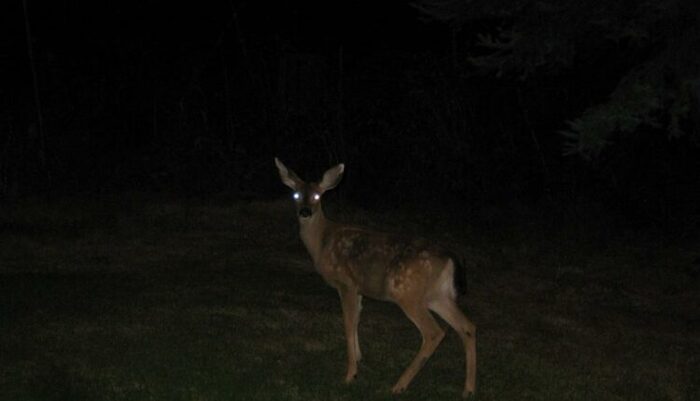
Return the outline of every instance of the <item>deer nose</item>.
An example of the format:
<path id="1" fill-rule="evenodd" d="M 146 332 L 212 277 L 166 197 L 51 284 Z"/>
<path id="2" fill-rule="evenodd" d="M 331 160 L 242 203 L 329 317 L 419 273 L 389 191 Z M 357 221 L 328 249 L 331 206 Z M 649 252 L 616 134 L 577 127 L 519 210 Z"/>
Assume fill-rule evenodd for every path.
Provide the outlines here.
<path id="1" fill-rule="evenodd" d="M 308 207 L 302 207 L 299 211 L 299 216 L 302 217 L 308 217 L 312 215 L 312 212 L 310 208 Z"/>

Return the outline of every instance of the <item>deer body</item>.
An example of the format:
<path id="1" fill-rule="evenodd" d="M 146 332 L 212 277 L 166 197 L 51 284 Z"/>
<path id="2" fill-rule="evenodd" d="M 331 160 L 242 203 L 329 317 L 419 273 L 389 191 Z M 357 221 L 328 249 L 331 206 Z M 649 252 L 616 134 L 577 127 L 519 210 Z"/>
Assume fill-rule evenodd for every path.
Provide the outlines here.
<path id="1" fill-rule="evenodd" d="M 421 240 L 412 240 L 381 233 L 363 228 L 344 225 L 327 220 L 320 212 L 317 218 L 324 221 L 306 223 L 302 220 L 300 234 L 317 270 L 327 283 L 333 287 L 346 286 L 356 289 L 362 295 L 380 300 L 395 301 L 414 284 L 438 283 L 439 275 L 448 270 L 444 268 L 449 260 L 446 252 Z M 453 271 L 448 271 L 444 278 L 451 283 Z M 315 224 L 324 227 L 319 229 Z M 427 288 L 419 288 L 425 292 Z"/>
<path id="2" fill-rule="evenodd" d="M 403 392 L 439 344 L 444 336 L 444 332 L 429 311 L 437 313 L 456 330 L 463 342 L 466 354 L 466 375 L 463 397 L 473 393 L 475 386 L 476 362 L 475 333 L 476 328 L 463 314 L 456 304 L 457 293 L 454 280 L 455 272 L 455 260 L 447 250 L 420 239 L 411 239 L 379 232 L 362 227 L 337 223 L 326 218 L 320 204 L 321 194 L 338 184 L 344 169 L 342 164 L 328 170 L 320 183 L 307 184 L 277 159 L 275 161 L 283 183 L 293 189 L 299 218 L 300 236 L 312 259 L 316 269 L 326 282 L 338 291 L 341 299 L 348 352 L 348 365 L 345 379 L 348 383 L 355 378 L 361 355 L 357 333 L 361 306 L 362 296 L 393 302 L 399 305 L 421 333 L 423 341 L 417 356 L 401 376 L 393 389 L 394 393 Z"/>

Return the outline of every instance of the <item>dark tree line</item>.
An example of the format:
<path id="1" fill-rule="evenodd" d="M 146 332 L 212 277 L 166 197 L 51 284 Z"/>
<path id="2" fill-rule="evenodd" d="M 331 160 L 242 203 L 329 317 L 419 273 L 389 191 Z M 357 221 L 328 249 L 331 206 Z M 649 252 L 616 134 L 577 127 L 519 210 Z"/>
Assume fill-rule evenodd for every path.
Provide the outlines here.
<path id="1" fill-rule="evenodd" d="M 476 207 L 492 202 L 597 199 L 637 212 L 654 221 L 698 221 L 700 170 L 700 95 L 698 5 L 693 0 L 635 1 L 421 1 L 411 6 L 394 5 L 371 11 L 347 7 L 343 12 L 355 23 L 337 24 L 331 7 L 293 5 L 274 13 L 255 2 L 215 2 L 209 9 L 175 9 L 165 16 L 159 8 L 116 6 L 107 13 L 114 18 L 95 22 L 92 14 L 76 17 L 56 4 L 48 11 L 30 3 L 26 14 L 32 26 L 35 78 L 26 51 L 26 35 L 21 31 L 1 47 L 18 61 L 2 63 L 3 74 L 14 78 L 0 96 L 0 196 L 13 197 L 37 193 L 109 192 L 136 189 L 202 194 L 224 191 L 248 197 L 278 191 L 271 168 L 271 157 L 276 154 L 301 171 L 316 171 L 339 159 L 354 166 L 346 179 L 356 181 L 364 199 L 380 190 L 431 198 L 446 197 Z M 92 24 L 55 36 L 47 15 L 62 11 L 69 24 L 91 19 Z M 36 83 L 44 121 L 39 125 L 32 84 Z M 144 21 L 126 30 L 118 18 Z"/>
<path id="2" fill-rule="evenodd" d="M 584 176 L 597 176 L 595 181 L 604 188 L 593 188 L 602 196 L 613 196 L 622 208 L 638 209 L 649 218 L 667 221 L 671 219 L 698 221 L 698 202 L 700 190 L 700 132 L 700 3 L 691 0 L 635 1 L 450 1 L 421 0 L 414 5 L 431 19 L 447 24 L 455 31 L 476 31 L 476 44 L 462 53 L 460 65 L 465 76 L 484 73 L 499 77 L 501 81 L 516 80 L 523 87 L 539 87 L 544 82 L 555 82 L 557 87 L 567 92 L 564 98 L 534 103 L 555 112 L 565 112 L 554 120 L 565 125 L 555 130 L 562 136 L 561 151 L 564 156 L 575 156 L 586 161 Z M 488 29 L 483 29 L 483 21 L 489 21 Z"/>

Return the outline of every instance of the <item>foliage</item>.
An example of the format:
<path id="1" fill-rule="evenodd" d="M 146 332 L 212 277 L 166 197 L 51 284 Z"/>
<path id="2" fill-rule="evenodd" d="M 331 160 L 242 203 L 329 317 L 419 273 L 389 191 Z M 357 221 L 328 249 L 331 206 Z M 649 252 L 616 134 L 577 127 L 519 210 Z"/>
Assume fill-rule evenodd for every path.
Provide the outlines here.
<path id="1" fill-rule="evenodd" d="M 34 38 L 38 80 L 44 118 L 45 164 L 42 158 L 27 63 L 1 64 L 3 75 L 17 78 L 14 85 L 0 90 L 0 200 L 36 194 L 106 193 L 137 189 L 196 195 L 226 192 L 238 197 L 273 196 L 281 192 L 270 160 L 277 155 L 310 177 L 339 159 L 351 166 L 346 179 L 357 202 L 389 205 L 390 194 L 401 194 L 403 202 L 437 199 L 477 209 L 501 202 L 523 202 L 605 195 L 628 211 L 627 198 L 663 208 L 647 212 L 653 217 L 675 214 L 679 222 L 699 221 L 698 206 L 694 206 L 695 221 L 675 203 L 700 206 L 700 190 L 694 198 L 683 188 L 700 182 L 698 75 L 697 5 L 689 0 L 579 2 L 572 0 L 425 0 L 414 5 L 426 15 L 449 24 L 423 24 L 412 14 L 397 18 L 398 4 L 382 3 L 370 14 L 354 7 L 353 22 L 334 24 L 326 10 L 293 1 L 274 14 L 261 2 L 214 2 L 194 8 L 112 4 L 116 11 L 88 17 L 97 10 L 73 10 L 73 2 L 30 10 L 33 20 L 58 24 L 37 23 Z M 132 15 L 143 24 L 125 32 L 120 15 Z M 591 163 L 563 155 L 562 149 L 597 162 Z M 206 25 L 192 23 L 192 13 L 201 13 Z M 172 21 L 172 27 L 146 23 L 158 19 Z M 57 10 L 67 18 L 55 20 Z"/>
<path id="2" fill-rule="evenodd" d="M 654 127 L 672 137 L 688 134 L 698 136 L 698 110 L 700 70 L 700 29 L 700 7 L 695 0 L 631 1 L 600 1 L 584 2 L 573 0 L 470 1 L 420 0 L 415 5 L 429 17 L 466 29 L 472 24 L 488 18 L 498 21 L 497 30 L 478 33 L 478 43 L 485 53 L 473 54 L 469 59 L 471 64 L 481 70 L 493 71 L 498 77 L 515 76 L 522 80 L 535 79 L 539 76 L 563 76 L 577 70 L 593 69 L 599 63 L 609 64 L 609 74 L 618 76 L 618 82 L 608 96 L 592 102 L 578 117 L 568 123 L 569 128 L 563 131 L 566 139 L 563 151 L 567 154 L 578 154 L 590 159 L 599 155 L 618 133 L 632 134 L 642 126 Z"/>
<path id="3" fill-rule="evenodd" d="M 619 131 L 628 133 L 633 132 L 642 124 L 656 125 L 652 115 L 661 108 L 660 95 L 653 87 L 635 79 L 629 87 L 623 86 L 614 92 L 610 101 L 590 108 L 584 112 L 582 116 L 569 122 L 570 130 L 561 132 L 568 140 L 565 145 L 565 154 L 579 154 L 589 159 L 597 157 L 604 149 L 609 142 L 605 134 Z"/>

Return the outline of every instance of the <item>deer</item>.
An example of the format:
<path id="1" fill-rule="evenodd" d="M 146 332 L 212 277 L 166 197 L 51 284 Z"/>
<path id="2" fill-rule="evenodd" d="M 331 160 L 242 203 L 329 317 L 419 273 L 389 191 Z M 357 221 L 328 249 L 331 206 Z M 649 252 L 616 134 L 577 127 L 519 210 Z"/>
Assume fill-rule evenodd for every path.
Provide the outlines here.
<path id="1" fill-rule="evenodd" d="M 452 252 L 423 239 L 408 238 L 363 227 L 336 222 L 326 218 L 321 203 L 324 193 L 336 187 L 342 179 L 345 167 L 341 162 L 324 172 L 321 181 L 307 183 L 275 157 L 275 162 L 282 183 L 292 189 L 299 225 L 300 237 L 308 252 L 315 268 L 327 284 L 337 290 L 341 301 L 347 351 L 347 371 L 344 381 L 350 384 L 356 377 L 361 356 L 358 335 L 358 328 L 363 297 L 396 303 L 421 334 L 422 342 L 417 354 L 392 388 L 392 394 L 403 393 L 442 341 L 445 332 L 431 312 L 436 313 L 456 331 L 463 343 L 466 363 L 465 382 L 462 397 L 466 398 L 474 393 L 476 376 L 476 326 L 466 317 L 457 304 L 462 264 Z"/>

